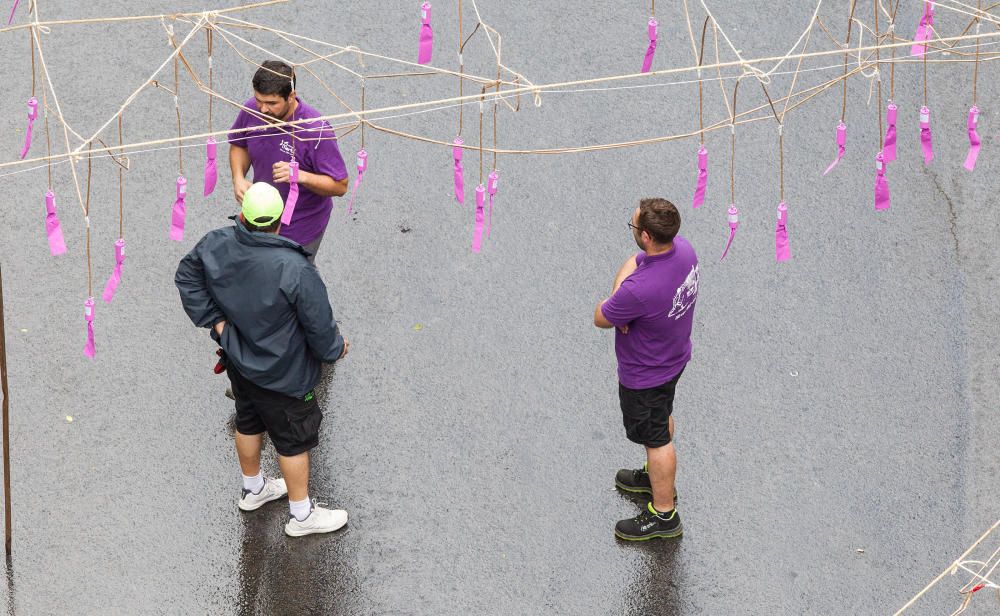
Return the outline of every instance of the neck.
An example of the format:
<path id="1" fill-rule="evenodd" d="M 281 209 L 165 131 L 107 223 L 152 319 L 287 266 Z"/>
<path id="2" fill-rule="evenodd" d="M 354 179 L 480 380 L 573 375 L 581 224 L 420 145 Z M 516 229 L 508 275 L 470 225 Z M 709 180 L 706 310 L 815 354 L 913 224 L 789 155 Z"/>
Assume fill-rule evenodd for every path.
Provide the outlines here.
<path id="1" fill-rule="evenodd" d="M 289 105 L 289 110 L 286 116 L 281 121 L 289 121 L 293 119 L 295 111 L 297 110 L 298 102 L 296 97 L 292 97 L 290 107 Z"/>
<path id="2" fill-rule="evenodd" d="M 648 256 L 654 256 L 666 253 L 672 250 L 673 246 L 672 242 L 664 244 L 652 243 L 648 244 L 645 251 Z"/>

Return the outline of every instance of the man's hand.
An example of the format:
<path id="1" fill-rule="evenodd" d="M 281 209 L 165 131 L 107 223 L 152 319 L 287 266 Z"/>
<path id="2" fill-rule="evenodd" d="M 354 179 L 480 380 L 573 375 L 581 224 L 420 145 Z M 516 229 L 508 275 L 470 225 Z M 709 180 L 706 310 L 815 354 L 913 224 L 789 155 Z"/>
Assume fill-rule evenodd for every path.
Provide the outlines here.
<path id="1" fill-rule="evenodd" d="M 234 178 L 233 184 L 234 186 L 234 195 L 238 203 L 242 206 L 243 197 L 252 184 L 252 183 L 244 177 L 242 178 Z"/>
<path id="2" fill-rule="evenodd" d="M 347 356 L 349 349 L 349 344 L 350 344 L 347 338 L 344 338 L 344 345 L 343 350 L 341 354 L 338 358 L 338 361 L 343 358 Z"/>
<path id="3" fill-rule="evenodd" d="M 217 335 L 221 337 L 223 330 L 226 325 L 226 321 L 222 320 L 214 325 L 214 330 Z"/>
<path id="4" fill-rule="evenodd" d="M 281 161 L 280 162 L 274 163 L 272 167 L 272 175 L 274 183 L 289 183 L 290 179 L 290 166 L 288 161 Z"/>

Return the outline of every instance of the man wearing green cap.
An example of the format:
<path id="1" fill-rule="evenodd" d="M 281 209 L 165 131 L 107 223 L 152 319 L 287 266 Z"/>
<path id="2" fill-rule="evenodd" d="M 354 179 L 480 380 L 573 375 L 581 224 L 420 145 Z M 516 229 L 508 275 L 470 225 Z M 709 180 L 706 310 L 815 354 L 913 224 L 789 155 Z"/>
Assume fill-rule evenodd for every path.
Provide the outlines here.
<path id="1" fill-rule="evenodd" d="M 236 401 L 236 447 L 243 478 L 243 489 L 237 505 L 242 511 L 254 511 L 268 502 L 288 496 L 290 517 L 284 531 L 292 537 L 339 530 L 347 521 L 347 512 L 315 506 L 308 497 L 309 450 L 317 445 L 322 414 L 313 390 L 320 376 L 321 363 L 333 363 L 347 355 L 349 343 L 341 336 L 322 280 L 301 245 L 277 234 L 284 203 L 278 191 L 266 183 L 254 183 L 245 193 L 235 225 L 208 232 L 180 262 L 174 279 L 184 308 L 195 326 L 209 328 L 212 338 L 219 344 Z M 284 478 L 265 478 L 260 471 L 260 457 L 264 432 L 268 433 L 278 454 L 279 466 Z"/>

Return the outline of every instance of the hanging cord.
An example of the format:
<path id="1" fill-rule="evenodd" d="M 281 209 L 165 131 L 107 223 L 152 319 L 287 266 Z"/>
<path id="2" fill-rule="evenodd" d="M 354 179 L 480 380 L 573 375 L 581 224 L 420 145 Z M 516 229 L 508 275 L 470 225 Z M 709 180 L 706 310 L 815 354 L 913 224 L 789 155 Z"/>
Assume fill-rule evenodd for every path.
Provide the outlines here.
<path id="1" fill-rule="evenodd" d="M 975 19 L 976 23 L 976 32 L 977 36 L 976 41 L 976 51 L 973 80 L 972 99 L 973 106 L 975 106 L 977 101 L 977 88 L 978 72 L 980 56 L 980 40 L 978 36 L 980 32 L 980 16 L 978 14 Z M 977 13 L 981 13 L 982 11 L 982 0 L 977 0 Z"/>
<path id="2" fill-rule="evenodd" d="M 783 129 L 782 122 L 775 109 L 774 104 L 764 83 L 759 81 L 769 105 L 775 120 L 778 124 L 779 144 L 779 184 L 780 200 L 784 202 L 784 194 L 783 189 L 784 185 L 783 178 Z M 735 100 L 734 102 L 734 110 L 735 108 Z"/>
<path id="3" fill-rule="evenodd" d="M 35 48 L 35 44 L 34 37 L 29 29 L 29 35 L 31 52 L 32 70 L 32 75 L 31 73 L 32 81 L 32 97 L 35 97 L 36 91 L 36 79 Z"/>
<path id="4" fill-rule="evenodd" d="M 123 147 L 123 126 L 121 113 L 119 114 L 118 121 L 118 129 L 120 153 L 119 170 L 119 238 L 124 239 L 123 233 L 124 193 L 124 168 L 123 163 L 125 156 Z"/>
<path id="5" fill-rule="evenodd" d="M 174 94 L 175 108 L 177 120 L 178 136 L 178 148 L 179 170 L 180 175 L 184 176 L 183 165 L 183 149 L 180 147 L 183 142 L 181 119 L 181 114 L 179 104 L 179 60 L 175 55 L 174 62 L 175 85 Z"/>
<path id="6" fill-rule="evenodd" d="M 731 192 L 731 203 L 735 204 L 735 152 L 736 112 L 736 104 L 738 88 L 742 78 L 742 76 L 738 78 L 734 87 L 732 108 L 731 121 L 731 162 L 730 166 Z"/>
<path id="7" fill-rule="evenodd" d="M 652 17 L 655 18 L 655 0 L 652 0 L 651 5 L 652 3 L 651 9 Z"/>
<path id="8" fill-rule="evenodd" d="M 856 0 L 851 0 L 850 13 L 848 23 L 848 30 L 845 44 L 843 89 L 841 122 L 844 122 L 846 116 L 847 94 L 847 86 L 848 82 L 847 77 L 849 58 L 849 51 L 847 51 L 850 45 L 855 8 L 856 8 Z"/>
<path id="9" fill-rule="evenodd" d="M 213 51 L 213 31 L 210 25 L 206 29 L 207 35 L 208 65 L 208 87 L 210 92 L 214 91 L 213 88 L 213 63 L 212 59 Z M 209 132 L 213 132 L 213 105 L 215 97 L 210 94 L 209 97 L 208 124 Z"/>
<path id="10" fill-rule="evenodd" d="M 49 126 L 49 110 L 47 100 L 47 90 L 44 83 L 42 85 L 42 89 L 44 120 L 45 131 L 47 147 L 47 162 L 48 184 L 50 191 L 52 187 L 52 165 L 51 136 Z"/>
<path id="11" fill-rule="evenodd" d="M 701 68 L 703 64 L 705 43 L 707 28 L 711 17 L 706 17 L 703 27 L 700 52 L 698 59 L 698 79 L 699 101 L 699 109 L 700 143 L 704 147 L 704 125 L 703 102 L 703 84 Z"/>
<path id="12" fill-rule="evenodd" d="M 481 95 L 479 103 L 479 153 L 480 165 L 479 184 L 483 184 L 483 133 L 484 101 L 486 86 L 482 86 Z"/>
<path id="13" fill-rule="evenodd" d="M 892 45 L 892 61 L 890 65 L 890 95 L 889 100 L 894 102 L 894 81 L 896 58 L 896 46 Z M 890 18 L 890 22 L 889 31 L 893 38 L 893 44 L 896 40 L 895 33 L 895 22 L 896 16 L 901 0 L 897 0 Z"/>
<path id="14" fill-rule="evenodd" d="M 878 104 L 876 108 L 879 124 L 879 151 L 881 152 L 884 147 L 884 138 L 882 112 L 882 87 L 880 57 L 880 52 L 882 41 L 879 24 L 879 0 L 874 0 L 874 17 L 875 31 L 876 53 L 876 69 L 878 97 Z"/>
<path id="15" fill-rule="evenodd" d="M 500 97 L 502 70 L 501 56 L 502 48 L 502 39 L 498 40 L 496 59 L 497 57 L 496 90 L 496 96 L 494 97 L 493 116 L 493 171 L 497 171 L 497 122 L 498 108 Z"/>
<path id="16" fill-rule="evenodd" d="M 458 0 L 459 42 L 459 98 L 462 98 L 464 91 L 464 62 L 462 52 L 464 47 L 463 36 L 462 0 Z M 459 121 L 458 136 L 461 136 L 463 120 L 463 106 L 459 106 Z"/>
<path id="17" fill-rule="evenodd" d="M 927 59 L 929 48 L 926 44 L 924 48 L 923 59 L 923 103 L 926 108 L 927 106 L 928 99 L 927 86 Z M 932 27 L 929 23 L 928 28 Z"/>
<path id="18" fill-rule="evenodd" d="M 87 166 L 86 203 L 84 210 L 86 226 L 86 248 L 87 260 L 88 282 L 88 297 L 93 297 L 92 273 L 91 252 L 91 234 L 89 214 L 90 204 L 92 173 L 92 154 L 93 144 L 90 144 L 88 151 Z"/>
<path id="19" fill-rule="evenodd" d="M 365 131 L 367 120 L 364 115 L 366 100 L 366 80 L 362 77 L 361 84 L 361 114 L 360 119 L 361 141 L 361 149 L 365 150 Z"/>

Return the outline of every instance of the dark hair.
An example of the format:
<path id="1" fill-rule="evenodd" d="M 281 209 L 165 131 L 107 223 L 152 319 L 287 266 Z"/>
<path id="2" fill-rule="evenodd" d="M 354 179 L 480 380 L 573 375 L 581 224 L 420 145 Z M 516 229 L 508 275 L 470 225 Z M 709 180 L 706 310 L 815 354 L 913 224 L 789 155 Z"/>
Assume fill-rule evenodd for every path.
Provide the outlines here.
<path id="1" fill-rule="evenodd" d="M 241 224 L 248 230 L 252 232 L 257 232 L 272 233 L 276 232 L 281 224 L 281 221 L 280 217 L 276 219 L 269 224 L 264 226 L 257 226 L 249 222 L 241 214 L 240 219 Z"/>
<path id="2" fill-rule="evenodd" d="M 266 60 L 256 72 L 252 81 L 253 89 L 260 94 L 269 95 L 278 95 L 287 100 L 295 86 L 295 77 L 293 69 L 284 62 L 273 60 Z"/>
<path id="3" fill-rule="evenodd" d="M 679 231 L 681 222 L 678 210 L 671 202 L 661 198 L 648 198 L 640 200 L 639 206 L 638 230 L 647 232 L 653 240 L 661 244 L 670 243 Z"/>

